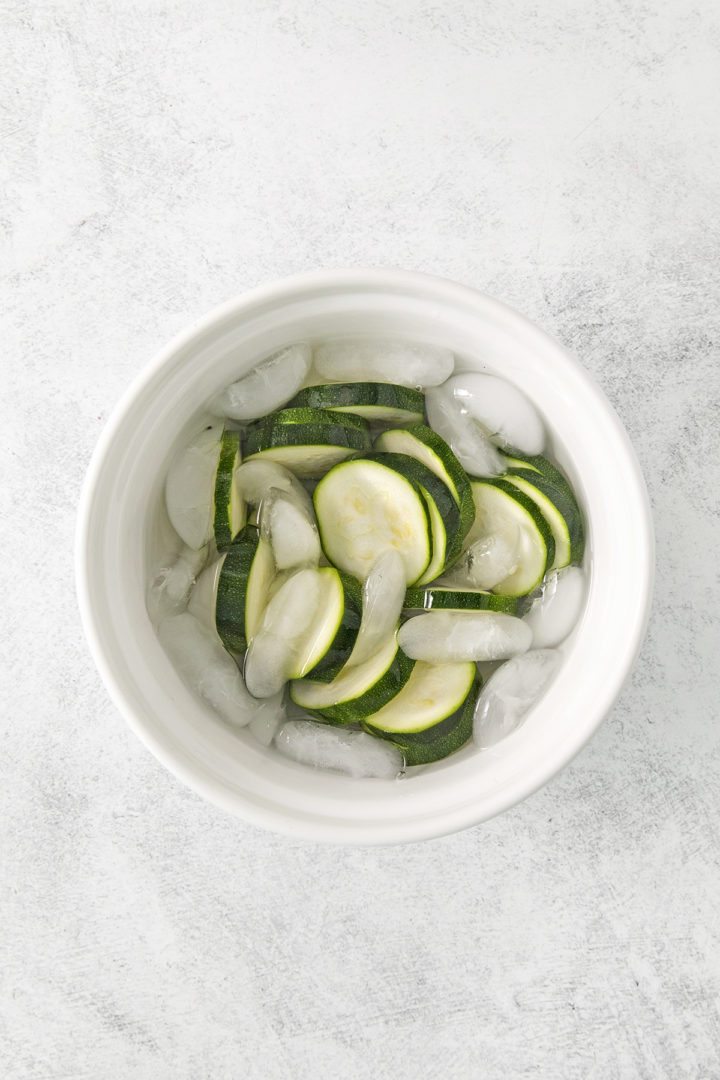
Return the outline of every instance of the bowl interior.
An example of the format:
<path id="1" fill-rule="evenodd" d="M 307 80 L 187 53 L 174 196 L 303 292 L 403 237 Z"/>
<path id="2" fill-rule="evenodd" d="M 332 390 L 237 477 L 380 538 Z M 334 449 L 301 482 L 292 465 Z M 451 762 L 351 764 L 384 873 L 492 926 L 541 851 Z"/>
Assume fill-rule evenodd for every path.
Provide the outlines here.
<path id="1" fill-rule="evenodd" d="M 629 442 L 608 402 L 580 366 L 554 341 L 509 309 L 469 289 L 418 275 L 379 271 L 307 275 L 245 296 L 212 314 L 170 345 L 129 391 L 100 442 L 86 486 L 81 516 L 78 561 L 80 601 L 96 660 L 119 707 L 152 751 L 189 785 L 217 803 L 257 823 L 310 838 L 365 842 L 393 842 L 436 835 L 480 821 L 516 802 L 544 782 L 576 753 L 600 722 L 617 693 L 639 646 L 647 616 L 652 568 L 652 545 L 645 489 Z M 244 730 L 231 731 L 186 688 L 159 645 L 144 606 L 147 578 L 173 542 L 161 492 L 170 457 L 205 422 L 204 406 L 211 396 L 267 354 L 290 342 L 356 334 L 405 338 L 449 347 L 457 354 L 459 370 L 490 370 L 517 384 L 539 408 L 548 426 L 551 452 L 571 479 L 586 514 L 589 585 L 584 615 L 562 648 L 563 663 L 559 674 L 520 730 L 489 751 L 465 750 L 402 781 L 354 780 L 300 766 L 261 746 Z"/>

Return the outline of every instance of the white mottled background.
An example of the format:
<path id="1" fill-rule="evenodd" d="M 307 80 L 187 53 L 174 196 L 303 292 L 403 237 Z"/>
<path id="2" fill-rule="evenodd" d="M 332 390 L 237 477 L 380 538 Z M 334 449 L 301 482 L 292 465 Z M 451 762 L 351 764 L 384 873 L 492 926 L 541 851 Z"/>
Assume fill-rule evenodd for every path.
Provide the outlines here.
<path id="1" fill-rule="evenodd" d="M 2 587 L 3 705 L 0 799 L 2 851 L 0 1076 L 9 1080 L 512 1080 L 716 1080 L 720 1075 L 720 792 L 718 523 L 720 264 L 720 11 L 715 1 L 462 0 L 14 0 L 0 4 L 2 197 L 2 532 L 7 576 Z M 113 709 L 87 654 L 74 599 L 71 544 L 79 489 L 90 452 L 118 396 L 161 343 L 206 309 L 254 284 L 309 267 L 394 265 L 451 276 L 514 304 L 574 349 L 605 389 L 629 429 L 647 476 L 658 527 L 657 598 L 649 636 L 633 677 L 604 727 L 580 758 L 544 790 L 498 820 L 446 840 L 386 850 L 328 850 L 262 833 L 199 801 L 153 761 Z"/>

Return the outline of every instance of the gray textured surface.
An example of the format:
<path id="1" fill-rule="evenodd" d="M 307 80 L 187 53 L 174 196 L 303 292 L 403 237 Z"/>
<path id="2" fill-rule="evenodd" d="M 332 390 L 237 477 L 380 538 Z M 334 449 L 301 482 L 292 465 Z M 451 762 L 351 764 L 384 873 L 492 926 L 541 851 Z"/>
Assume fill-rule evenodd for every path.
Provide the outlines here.
<path id="1" fill-rule="evenodd" d="M 720 869 L 718 863 L 718 436 L 720 18 L 716 3 L 554 3 L 306 2 L 20 0 L 5 7 L 0 124 L 7 192 L 2 211 L 3 396 L 3 542 L 12 568 L 3 585 L 2 879 L 0 1072 L 4 1077 L 151 1080 L 475 1079 L 622 1080 L 720 1077 Z M 75 607 L 71 550 L 76 502 L 87 459 L 113 403 L 155 349 L 194 317 L 246 287 L 305 267 L 392 264 L 444 274 L 479 287 L 519 307 L 575 349 L 606 390 L 630 431 L 646 473 L 656 514 L 659 564 L 656 607 L 644 652 L 613 714 L 584 754 L 545 790 L 500 819 L 447 840 L 381 851 L 322 849 L 260 833 L 202 803 L 151 760 L 111 706 L 87 655 Z"/>

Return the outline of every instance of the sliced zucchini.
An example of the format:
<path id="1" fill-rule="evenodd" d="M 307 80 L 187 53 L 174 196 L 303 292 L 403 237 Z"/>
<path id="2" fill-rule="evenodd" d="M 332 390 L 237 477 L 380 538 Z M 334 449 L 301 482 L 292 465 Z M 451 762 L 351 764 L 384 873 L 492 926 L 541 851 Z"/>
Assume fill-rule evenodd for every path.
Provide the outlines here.
<path id="1" fill-rule="evenodd" d="M 420 491 L 425 501 L 430 524 L 432 552 L 431 560 L 422 576 L 418 579 L 417 584 L 422 585 L 433 580 L 441 574 L 448 560 L 449 539 L 445 523 L 434 500 L 426 489 L 420 484 Z"/>
<path id="2" fill-rule="evenodd" d="M 302 569 L 288 577 L 267 604 L 257 631 L 250 640 L 244 662 L 244 675 L 247 687 L 254 696 L 262 698 L 271 696 L 279 691 L 289 679 L 300 679 L 318 668 L 318 675 L 330 679 L 343 665 L 351 653 L 360 623 L 360 591 L 354 582 L 347 580 L 347 593 L 340 574 L 332 567 Z"/>
<path id="3" fill-rule="evenodd" d="M 501 595 L 515 597 L 524 596 L 537 586 L 552 563 L 555 555 L 555 543 L 551 529 L 535 502 L 528 496 L 506 480 L 492 480 L 472 481 L 471 486 L 476 509 L 475 522 L 466 540 L 467 547 L 486 534 L 517 535 L 518 529 L 520 538 L 519 565 L 514 572 L 495 586 L 492 591 Z"/>
<path id="4" fill-rule="evenodd" d="M 460 515 L 460 530 L 463 538 L 468 532 L 474 522 L 475 510 L 469 481 L 464 469 L 446 442 L 431 428 L 419 422 L 405 429 L 394 429 L 383 433 L 375 440 L 374 449 L 380 451 L 404 454 L 415 458 L 430 469 L 449 489 L 459 507 Z"/>
<path id="5" fill-rule="evenodd" d="M 472 732 L 472 720 L 480 684 L 475 664 L 471 662 L 434 664 L 418 661 L 405 685 L 393 699 L 381 709 L 365 718 L 362 725 L 368 732 L 389 740 L 399 746 L 403 751 L 407 765 L 423 764 L 443 758 L 467 742 Z"/>
<path id="6" fill-rule="evenodd" d="M 291 678 L 301 678 L 307 675 L 313 679 L 328 683 L 337 676 L 349 658 L 356 641 L 361 621 L 362 607 L 362 590 L 355 579 L 330 567 L 324 567 L 317 570 L 321 583 L 320 601 L 316 618 L 308 628 L 307 645 L 304 655 L 299 651 L 300 661 L 296 670 L 291 673 Z"/>
<path id="7" fill-rule="evenodd" d="M 441 760 L 460 749 L 472 738 L 474 715 L 482 684 L 478 676 L 478 681 L 474 685 L 462 706 L 454 716 L 439 724 L 434 728 L 416 735 L 396 736 L 392 740 L 397 746 L 403 738 L 402 750 L 406 767 L 428 764 Z"/>
<path id="8" fill-rule="evenodd" d="M 431 532 L 432 552 L 430 562 L 416 583 L 421 584 L 431 581 L 454 562 L 461 552 L 463 537 L 460 526 L 460 510 L 449 488 L 433 471 L 415 457 L 398 453 L 374 453 L 366 455 L 365 460 L 377 462 L 393 469 L 418 488 L 427 506 Z"/>
<path id="9" fill-rule="evenodd" d="M 424 414 L 424 395 L 416 389 L 389 383 L 363 382 L 333 383 L 306 387 L 297 394 L 288 407 L 308 407 L 333 411 L 338 410 L 360 416 L 368 421 L 395 424 L 412 424 L 421 422 Z"/>
<path id="10" fill-rule="evenodd" d="M 548 483 L 537 473 L 512 473 L 507 474 L 506 480 L 531 498 L 542 512 L 552 531 L 555 542 L 555 557 L 549 570 L 561 568 L 572 562 L 581 562 L 584 541 L 582 521 L 578 507 L 573 497 L 560 488 Z"/>
<path id="11" fill-rule="evenodd" d="M 271 549 L 253 526 L 246 526 L 226 552 L 200 575 L 191 596 L 189 610 L 203 623 L 216 629 L 225 647 L 233 653 L 243 653 L 256 632 L 268 601 L 271 587 L 276 571 Z"/>
<path id="12" fill-rule="evenodd" d="M 392 635 L 381 649 L 373 656 L 362 664 L 344 669 L 329 683 L 305 678 L 291 683 L 290 696 L 295 703 L 326 722 L 341 724 L 357 722 L 378 710 L 395 696 L 406 683 L 415 664 L 399 650 L 396 635 Z"/>
<path id="13" fill-rule="evenodd" d="M 360 416 L 320 409 L 299 408 L 281 410 L 252 425 L 248 430 L 246 445 L 246 460 L 269 460 L 284 466 L 301 478 L 314 478 L 322 476 L 334 465 L 357 453 L 370 449 L 369 425 Z"/>
<path id="14" fill-rule="evenodd" d="M 570 483 L 560 469 L 542 455 L 525 455 L 520 451 L 508 448 L 505 452 L 507 470 L 511 473 L 528 471 L 534 473 L 539 473 L 547 481 L 564 490 L 568 491 L 574 497 Z"/>
<path id="15" fill-rule="evenodd" d="M 411 588 L 406 591 L 404 606 L 405 611 L 436 610 L 459 611 L 487 611 L 502 612 L 515 615 L 520 607 L 520 600 L 516 597 L 500 595 L 477 589 L 457 589 L 435 585 L 424 589 Z"/>
<path id="16" fill-rule="evenodd" d="M 240 432 L 225 430 L 222 436 L 214 490 L 214 513 L 213 526 L 215 543 L 218 551 L 224 551 L 246 524 L 246 506 L 237 482 L 237 471 L 242 461 L 240 447 Z"/>
<path id="17" fill-rule="evenodd" d="M 527 462 L 510 458 L 510 467 L 504 479 L 512 483 L 535 501 L 543 513 L 553 532 L 556 544 L 555 558 L 551 569 L 562 568 L 571 562 L 578 563 L 582 561 L 585 542 L 583 520 L 579 506 L 570 485 L 559 470 L 544 458 L 535 458 Z"/>
<path id="18" fill-rule="evenodd" d="M 313 497 L 323 549 L 330 562 L 345 572 L 363 581 L 378 557 L 387 550 L 395 547 L 405 563 L 407 585 L 417 581 L 423 574 L 431 560 L 432 548 L 427 506 L 424 498 L 416 483 L 382 461 L 361 458 L 334 466 L 319 483 Z"/>
<path id="19" fill-rule="evenodd" d="M 539 474 L 540 470 L 527 458 L 519 458 L 514 455 L 520 452 L 512 450 L 504 455 L 506 472 L 515 469 L 521 469 L 531 471 Z"/>

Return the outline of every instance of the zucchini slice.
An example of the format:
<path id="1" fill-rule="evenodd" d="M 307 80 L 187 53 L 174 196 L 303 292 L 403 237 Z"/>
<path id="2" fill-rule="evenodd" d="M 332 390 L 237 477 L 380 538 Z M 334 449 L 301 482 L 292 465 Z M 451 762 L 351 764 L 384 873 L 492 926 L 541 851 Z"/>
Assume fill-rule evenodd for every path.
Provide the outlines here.
<path id="1" fill-rule="evenodd" d="M 513 615 L 517 614 L 520 607 L 520 600 L 516 597 L 499 595 L 484 590 L 474 589 L 457 589 L 444 586 L 434 585 L 427 588 L 411 588 L 406 591 L 404 606 L 405 611 L 437 610 L 456 611 L 488 611 L 501 612 Z"/>
<path id="2" fill-rule="evenodd" d="M 549 570 L 559 569 L 573 562 L 581 562 L 584 545 L 583 526 L 578 506 L 573 497 L 561 489 L 545 481 L 539 474 L 514 472 L 507 475 L 506 480 L 528 496 L 535 502 L 551 528 L 555 542 L 555 556 Z"/>
<path id="3" fill-rule="evenodd" d="M 247 432 L 245 460 L 269 460 L 284 466 L 301 478 L 320 478 L 335 464 L 370 447 L 369 425 L 362 417 L 322 409 L 299 408 L 281 410 L 252 425 Z"/>
<path id="4" fill-rule="evenodd" d="M 403 654 L 397 645 L 397 635 L 393 634 L 377 653 L 364 663 L 344 669 L 330 682 L 326 683 L 312 679 L 305 678 L 291 683 L 290 696 L 295 703 L 312 714 L 330 723 L 341 724 L 357 722 L 376 711 L 397 695 L 408 680 L 415 663 Z"/>
<path id="5" fill-rule="evenodd" d="M 524 472 L 538 473 L 548 482 L 559 488 L 565 490 L 574 497 L 571 485 L 561 470 L 542 455 L 526 455 L 516 449 L 508 448 L 504 453 L 506 460 L 507 469 L 509 473 Z"/>
<path id="6" fill-rule="evenodd" d="M 244 663 L 244 674 L 247 687 L 254 696 L 262 698 L 271 696 L 280 690 L 289 679 L 300 679 L 319 668 L 319 674 L 329 679 L 342 667 L 352 650 L 360 622 L 360 614 L 355 603 L 360 601 L 359 589 L 348 581 L 348 593 L 338 571 L 331 567 L 301 569 L 287 578 L 268 603 L 256 632 L 250 640 Z"/>
<path id="7" fill-rule="evenodd" d="M 427 507 L 431 535 L 432 549 L 430 562 L 416 583 L 423 584 L 433 580 L 456 560 L 461 551 L 463 538 L 460 525 L 460 510 L 449 488 L 434 472 L 416 458 L 406 454 L 374 452 L 365 456 L 365 460 L 377 462 L 394 470 L 416 486 L 422 495 Z"/>
<path id="8" fill-rule="evenodd" d="M 214 513 L 213 526 L 215 543 L 218 551 L 223 551 L 230 545 L 246 523 L 246 506 L 237 482 L 237 472 L 241 464 L 240 432 L 225 430 L 222 436 L 214 490 Z"/>
<path id="9" fill-rule="evenodd" d="M 476 509 L 475 522 L 466 540 L 467 547 L 484 535 L 520 533 L 520 545 L 519 564 L 514 572 L 495 586 L 492 591 L 501 595 L 515 597 L 524 596 L 537 586 L 555 558 L 555 543 L 551 529 L 534 500 L 508 481 L 498 479 L 470 482 Z"/>
<path id="10" fill-rule="evenodd" d="M 438 760 L 460 748 L 471 737 L 474 708 L 480 689 L 480 682 L 475 665 L 471 662 L 432 664 L 418 661 L 405 685 L 393 699 L 381 709 L 364 719 L 362 725 L 365 730 L 393 742 L 402 749 L 407 765 L 423 764 Z"/>
<path id="11" fill-rule="evenodd" d="M 404 560 L 406 572 L 406 585 L 417 581 L 428 567 L 432 554 L 430 527 L 426 502 L 417 484 L 382 461 L 360 458 L 334 466 L 317 486 L 313 497 L 323 549 L 329 561 L 343 571 L 363 581 L 380 554 L 394 547 Z"/>
<path id="12" fill-rule="evenodd" d="M 232 653 L 243 653 L 258 627 L 269 598 L 270 590 L 276 571 L 271 549 L 253 526 L 246 526 L 226 552 L 199 576 L 187 608 L 205 625 L 216 629 L 224 646 Z"/>
<path id="13" fill-rule="evenodd" d="M 503 478 L 516 486 L 536 502 L 551 527 L 556 543 L 556 553 L 551 569 L 561 568 L 571 563 L 581 563 L 584 551 L 585 540 L 582 514 L 574 494 L 568 482 L 559 470 L 544 458 L 538 457 L 526 462 L 518 459 L 509 459 L 510 468 Z"/>
<path id="14" fill-rule="evenodd" d="M 475 509 L 468 477 L 458 459 L 445 441 L 431 428 L 418 422 L 405 429 L 394 429 L 383 433 L 375 440 L 374 449 L 378 451 L 397 453 L 413 457 L 430 469 L 449 489 L 459 508 L 460 514 L 460 530 L 463 538 L 469 531 L 475 518 Z"/>
<path id="15" fill-rule="evenodd" d="M 320 601 L 316 618 L 308 628 L 307 645 L 296 670 L 291 673 L 291 678 L 301 678 L 307 675 L 313 679 L 328 683 L 337 676 L 349 658 L 355 645 L 361 621 L 362 605 L 362 590 L 356 580 L 330 567 L 322 567 L 316 571 L 321 580 Z"/>
<path id="16" fill-rule="evenodd" d="M 395 424 L 412 424 L 421 422 L 424 414 L 424 396 L 421 391 L 409 387 L 388 383 L 365 382 L 335 383 L 304 387 L 289 404 L 289 408 L 308 407 L 333 411 L 338 410 L 360 416 L 368 421 Z"/>

